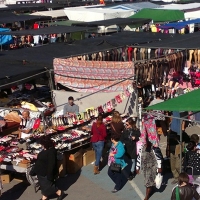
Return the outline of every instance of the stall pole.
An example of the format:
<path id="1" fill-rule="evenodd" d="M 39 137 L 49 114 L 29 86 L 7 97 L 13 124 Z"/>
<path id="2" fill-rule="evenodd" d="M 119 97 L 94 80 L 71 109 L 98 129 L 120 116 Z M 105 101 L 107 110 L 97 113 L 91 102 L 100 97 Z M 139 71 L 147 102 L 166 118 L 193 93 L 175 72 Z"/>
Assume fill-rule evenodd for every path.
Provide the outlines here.
<path id="1" fill-rule="evenodd" d="M 141 104 L 138 103 L 138 88 L 137 87 L 138 83 L 138 79 L 137 75 L 135 76 L 133 77 L 135 77 L 135 81 L 136 85 L 135 86 L 136 98 L 136 102 L 135 106 L 136 104 L 137 119 L 137 126 L 141 131 L 141 123 L 142 113 L 142 109 Z M 137 74 L 135 68 L 136 70 L 135 65 L 135 64 L 133 61 L 134 67 L 134 74 Z"/>
<path id="2" fill-rule="evenodd" d="M 137 126 L 141 132 L 142 126 L 142 104 L 138 104 L 138 113 L 139 111 L 138 115 L 139 115 L 137 123 L 138 123 Z"/>
<path id="3" fill-rule="evenodd" d="M 40 114 L 42 114 L 42 118 L 44 130 L 45 137 L 46 135 L 46 129 L 45 118 L 44 111 Z"/>
<path id="4" fill-rule="evenodd" d="M 179 129 L 180 135 L 180 174 L 182 171 L 182 124 L 183 120 L 181 118 L 180 121 L 180 125 Z"/>
<path id="5" fill-rule="evenodd" d="M 52 79 L 53 81 L 52 76 L 52 72 L 53 71 L 49 70 L 49 85 L 51 90 L 54 90 L 54 85 Z"/>

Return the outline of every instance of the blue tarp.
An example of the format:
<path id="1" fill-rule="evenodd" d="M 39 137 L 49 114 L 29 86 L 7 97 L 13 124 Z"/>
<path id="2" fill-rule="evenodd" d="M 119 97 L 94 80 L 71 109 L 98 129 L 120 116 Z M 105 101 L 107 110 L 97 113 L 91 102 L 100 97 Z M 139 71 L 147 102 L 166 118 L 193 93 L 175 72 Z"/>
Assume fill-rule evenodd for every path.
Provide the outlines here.
<path id="1" fill-rule="evenodd" d="M 160 29 L 179 29 L 177 30 L 184 28 L 188 25 L 191 24 L 200 23 L 200 18 L 192 20 L 191 20 L 180 22 L 170 23 L 159 26 Z"/>
<path id="2" fill-rule="evenodd" d="M 6 28 L 0 28 L 0 45 L 10 44 L 13 43 L 13 40 L 11 35 L 1 35 L 1 32 L 10 32 L 10 29 Z"/>

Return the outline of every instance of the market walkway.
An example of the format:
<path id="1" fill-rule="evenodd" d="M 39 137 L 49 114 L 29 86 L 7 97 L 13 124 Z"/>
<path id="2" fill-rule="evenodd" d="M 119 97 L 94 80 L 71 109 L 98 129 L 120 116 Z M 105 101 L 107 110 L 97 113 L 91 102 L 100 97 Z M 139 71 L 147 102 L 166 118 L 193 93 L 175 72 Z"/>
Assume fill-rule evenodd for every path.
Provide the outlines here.
<path id="1" fill-rule="evenodd" d="M 123 189 L 119 193 L 113 194 L 110 192 L 113 188 L 114 185 L 107 175 L 107 167 L 102 170 L 101 175 L 95 176 L 92 173 L 93 166 L 89 164 L 89 166 L 82 168 L 81 176 L 79 173 L 75 175 L 70 175 L 65 178 L 59 179 L 59 185 L 65 190 L 68 195 L 65 199 L 68 200 L 94 200 L 92 199 L 99 200 L 103 199 L 108 200 L 133 200 L 131 199 L 138 200 L 144 200 L 145 189 L 143 185 L 143 176 L 141 175 L 137 176 L 133 181 L 127 182 Z M 21 183 L 14 180 L 9 184 L 4 185 L 4 193 L 0 199 L 3 200 L 36 200 L 41 198 L 40 191 L 35 194 L 33 187 L 25 183 L 21 182 Z M 161 189 L 154 194 L 151 199 L 169 200 L 171 195 L 172 185 L 168 184 L 167 186 L 163 185 Z M 54 195 L 51 199 L 57 199 Z M 167 183 L 167 179 L 165 179 L 164 183 Z"/>
<path id="2" fill-rule="evenodd" d="M 143 185 L 143 175 L 141 174 L 139 175 L 131 182 L 124 180 L 125 185 L 121 191 L 112 195 L 111 191 L 115 185 L 107 175 L 107 166 L 102 170 L 100 175 L 93 175 L 93 166 L 92 164 L 82 168 L 82 171 L 74 175 L 69 175 L 65 178 L 61 178 L 58 182 L 59 186 L 67 192 L 68 196 L 64 199 L 69 200 L 103 200 L 101 199 L 110 200 L 144 200 L 145 188 Z M 35 195 L 34 188 L 26 183 L 20 182 L 14 180 L 9 184 L 5 184 L 2 197 L 0 199 L 3 200 L 36 200 L 41 198 L 40 191 L 38 191 Z M 169 200 L 170 198 L 172 187 L 170 179 L 168 182 L 169 175 L 166 175 L 165 178 L 164 183 L 161 189 L 154 194 L 151 199 L 153 200 L 157 199 L 162 200 Z M 161 146 L 162 146 L 164 151 L 165 145 L 165 138 L 162 138 Z M 56 196 L 54 196 L 50 199 L 56 199 Z"/>
<path id="3" fill-rule="evenodd" d="M 74 175 L 69 175 L 65 178 L 60 179 L 58 182 L 62 189 L 64 189 L 68 195 L 65 199 L 68 200 L 103 200 L 144 200 L 145 188 L 143 184 L 144 183 L 144 179 L 142 174 L 137 176 L 130 183 L 128 180 L 122 190 L 115 194 L 112 194 L 111 191 L 115 184 L 111 181 L 107 175 L 107 166 L 102 170 L 100 175 L 93 175 L 93 166 L 92 164 L 82 168 L 82 171 Z M 41 197 L 40 191 L 35 194 L 33 187 L 25 183 L 13 180 L 10 184 L 4 184 L 4 193 L 0 199 L 3 200 L 39 200 Z M 169 200 L 171 196 L 171 192 L 173 187 L 171 184 L 171 174 L 165 174 L 163 184 L 160 190 L 156 191 L 150 199 L 155 200 Z M 190 134 L 197 133 L 197 135 L 200 131 L 199 127 L 193 127 L 185 131 Z M 166 144 L 166 138 L 161 137 L 161 142 L 160 144 L 162 152 L 164 153 Z M 51 200 L 56 199 L 55 195 Z"/>

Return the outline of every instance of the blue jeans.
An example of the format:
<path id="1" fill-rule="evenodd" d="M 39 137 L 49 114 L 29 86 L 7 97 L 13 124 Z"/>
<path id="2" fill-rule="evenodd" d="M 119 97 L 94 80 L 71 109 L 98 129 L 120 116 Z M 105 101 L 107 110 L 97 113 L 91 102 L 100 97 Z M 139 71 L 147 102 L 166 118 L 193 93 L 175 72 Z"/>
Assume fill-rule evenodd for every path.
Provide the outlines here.
<path id="1" fill-rule="evenodd" d="M 99 142 L 92 143 L 94 151 L 95 151 L 95 155 L 96 161 L 95 162 L 95 166 L 99 166 L 99 163 L 102 156 L 102 152 L 104 147 L 104 141 L 97 141 Z"/>

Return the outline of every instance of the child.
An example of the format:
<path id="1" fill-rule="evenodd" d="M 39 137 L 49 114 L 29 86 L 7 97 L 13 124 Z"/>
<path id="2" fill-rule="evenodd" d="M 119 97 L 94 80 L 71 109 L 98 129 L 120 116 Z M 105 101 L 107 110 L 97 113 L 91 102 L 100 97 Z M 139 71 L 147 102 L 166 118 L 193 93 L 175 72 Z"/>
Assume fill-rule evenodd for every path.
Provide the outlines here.
<path id="1" fill-rule="evenodd" d="M 192 134 L 190 140 L 190 141 L 194 141 L 195 142 L 197 146 L 196 147 L 197 150 L 200 150 L 199 136 L 196 134 Z"/>

